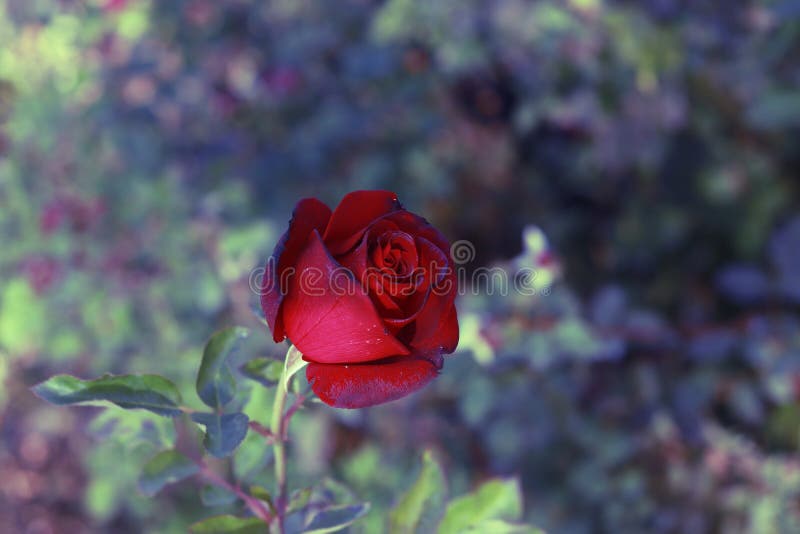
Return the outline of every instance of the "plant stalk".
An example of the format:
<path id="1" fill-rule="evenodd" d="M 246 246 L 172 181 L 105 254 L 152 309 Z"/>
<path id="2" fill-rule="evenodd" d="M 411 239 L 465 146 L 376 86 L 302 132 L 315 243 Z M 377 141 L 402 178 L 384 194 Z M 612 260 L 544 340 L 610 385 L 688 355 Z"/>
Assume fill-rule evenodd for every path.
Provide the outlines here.
<path id="1" fill-rule="evenodd" d="M 287 504 L 286 493 L 287 484 L 286 475 L 286 460 L 284 416 L 287 394 L 287 370 L 285 365 L 276 388 L 270 428 L 273 439 L 274 460 L 277 495 L 275 501 L 277 513 L 277 525 L 279 534 L 284 533 L 283 522 Z"/>

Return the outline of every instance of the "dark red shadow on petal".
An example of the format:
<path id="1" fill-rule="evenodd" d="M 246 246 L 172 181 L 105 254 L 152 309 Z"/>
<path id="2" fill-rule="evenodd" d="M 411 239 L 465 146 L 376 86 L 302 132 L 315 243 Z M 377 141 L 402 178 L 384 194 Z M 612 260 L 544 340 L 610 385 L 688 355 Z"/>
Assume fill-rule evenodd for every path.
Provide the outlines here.
<path id="1" fill-rule="evenodd" d="M 299 201 L 295 208 L 287 230 L 278 242 L 266 267 L 261 290 L 261 305 L 275 342 L 281 342 L 285 336 L 283 325 L 279 314 L 286 287 L 282 287 L 282 276 L 288 267 L 293 265 L 303 250 L 311 234 L 315 230 L 323 232 L 331 217 L 332 213 L 329 207 L 315 198 L 306 198 Z"/>
<path id="2" fill-rule="evenodd" d="M 425 351 L 436 352 L 443 354 L 449 354 L 455 351 L 459 340 L 459 328 L 456 308 L 454 304 L 450 304 L 449 310 L 439 318 L 437 322 L 438 326 L 436 330 L 425 337 L 414 335 L 408 343 L 414 351 L 427 352 Z"/>
<path id="3" fill-rule="evenodd" d="M 358 243 L 370 223 L 385 215 L 403 209 L 394 192 L 377 190 L 375 191 L 355 191 L 346 195 L 335 209 L 322 238 L 332 255 L 337 256 L 350 250 Z"/>
<path id="4" fill-rule="evenodd" d="M 323 402 L 333 407 L 350 409 L 367 407 L 388 402 L 402 398 L 422 388 L 437 376 L 439 367 L 430 360 L 422 357 L 404 357 L 366 364 L 327 364 L 309 363 L 305 373 L 313 390 Z"/>

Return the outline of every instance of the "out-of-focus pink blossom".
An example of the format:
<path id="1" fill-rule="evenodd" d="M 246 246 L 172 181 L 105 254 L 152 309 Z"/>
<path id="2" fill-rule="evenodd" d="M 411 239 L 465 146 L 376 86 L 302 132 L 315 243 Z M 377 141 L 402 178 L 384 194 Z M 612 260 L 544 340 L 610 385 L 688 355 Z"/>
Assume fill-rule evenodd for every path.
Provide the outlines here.
<path id="1" fill-rule="evenodd" d="M 62 196 L 54 199 L 47 203 L 40 213 L 39 228 L 44 235 L 50 235 L 66 225 L 76 233 L 86 232 L 96 224 L 105 212 L 105 203 L 100 199 L 93 199 L 87 200 L 69 196 Z"/>
<path id="2" fill-rule="evenodd" d="M 107 12 L 118 12 L 124 10 L 127 6 L 130 0 L 105 0 L 102 6 L 102 9 Z"/>
<path id="3" fill-rule="evenodd" d="M 61 265 L 57 260 L 49 256 L 40 255 L 30 257 L 24 261 L 22 269 L 31 286 L 38 295 L 42 294 L 52 287 L 55 282 L 61 275 Z"/>

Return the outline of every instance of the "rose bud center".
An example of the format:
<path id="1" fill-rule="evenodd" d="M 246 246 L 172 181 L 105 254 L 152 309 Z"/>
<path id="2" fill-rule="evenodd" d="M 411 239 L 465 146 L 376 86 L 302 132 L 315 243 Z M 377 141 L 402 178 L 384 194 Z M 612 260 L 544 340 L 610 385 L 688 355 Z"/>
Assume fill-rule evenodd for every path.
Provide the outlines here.
<path id="1" fill-rule="evenodd" d="M 418 259 L 416 244 L 410 235 L 401 231 L 392 231 L 381 234 L 374 246 L 371 255 L 373 264 L 384 273 L 398 277 L 406 277 L 412 274 L 417 267 Z"/>

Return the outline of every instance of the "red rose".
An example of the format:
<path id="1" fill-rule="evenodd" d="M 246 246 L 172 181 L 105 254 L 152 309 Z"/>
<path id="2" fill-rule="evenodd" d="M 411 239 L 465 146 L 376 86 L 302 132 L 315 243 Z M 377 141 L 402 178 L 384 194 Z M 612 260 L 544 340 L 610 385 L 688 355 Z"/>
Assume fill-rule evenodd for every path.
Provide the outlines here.
<path id="1" fill-rule="evenodd" d="M 458 325 L 455 304 L 456 276 L 450 260 L 448 241 L 425 220 L 403 209 L 394 193 L 386 191 L 356 191 L 345 196 L 333 212 L 324 204 L 313 198 L 301 200 L 296 207 L 288 229 L 279 242 L 267 266 L 261 300 L 267 321 L 277 343 L 288 337 L 309 363 L 306 372 L 316 394 L 328 405 L 344 408 L 359 408 L 398 399 L 420 388 L 435 378 L 442 365 L 443 355 L 454 351 L 458 341 Z"/>

